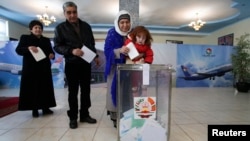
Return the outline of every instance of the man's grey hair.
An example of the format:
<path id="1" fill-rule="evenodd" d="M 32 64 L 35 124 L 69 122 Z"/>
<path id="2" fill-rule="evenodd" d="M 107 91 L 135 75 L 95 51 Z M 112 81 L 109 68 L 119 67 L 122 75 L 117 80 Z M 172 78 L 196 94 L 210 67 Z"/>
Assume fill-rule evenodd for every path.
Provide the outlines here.
<path id="1" fill-rule="evenodd" d="M 68 7 L 75 7 L 77 10 L 77 6 L 74 2 L 68 1 L 70 2 L 65 2 L 63 5 L 63 9 L 64 13 L 66 9 Z"/>

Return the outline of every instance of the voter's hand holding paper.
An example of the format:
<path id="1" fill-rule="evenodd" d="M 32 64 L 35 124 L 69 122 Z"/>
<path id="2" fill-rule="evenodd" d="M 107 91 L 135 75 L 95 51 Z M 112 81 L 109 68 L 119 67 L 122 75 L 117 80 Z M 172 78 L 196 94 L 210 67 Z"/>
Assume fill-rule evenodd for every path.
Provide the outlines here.
<path id="1" fill-rule="evenodd" d="M 37 47 L 38 52 L 36 52 L 36 53 L 31 50 L 29 50 L 33 56 L 34 58 L 37 62 L 45 58 L 46 58 L 46 56 L 40 47 Z"/>
<path id="2" fill-rule="evenodd" d="M 130 42 L 130 43 L 126 45 L 129 49 L 128 55 L 131 60 L 132 60 L 139 55 L 139 54 L 136 48 L 132 42 Z"/>
<path id="3" fill-rule="evenodd" d="M 84 52 L 83 56 L 80 57 L 89 63 L 91 63 L 94 58 L 95 58 L 96 55 L 97 54 L 85 46 L 84 46 L 80 49 Z"/>

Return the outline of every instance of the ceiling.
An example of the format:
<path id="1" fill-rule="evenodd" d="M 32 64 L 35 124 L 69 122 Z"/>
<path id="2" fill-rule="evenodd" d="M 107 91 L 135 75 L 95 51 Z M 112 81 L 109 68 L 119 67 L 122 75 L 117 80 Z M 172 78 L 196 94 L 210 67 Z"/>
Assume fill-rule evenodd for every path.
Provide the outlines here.
<path id="1" fill-rule="evenodd" d="M 148 27 L 151 32 L 160 34 L 183 35 L 207 35 L 219 29 L 250 17 L 250 0 L 139 0 L 139 24 Z M 57 22 L 52 24 L 48 27 L 43 28 L 46 31 L 52 31 L 57 24 L 65 20 L 63 13 L 62 6 L 64 2 L 69 0 L 6 0 L 0 0 L 0 16 L 4 17 L 28 27 L 28 24 L 31 20 L 36 19 L 36 15 L 45 13 L 45 6 L 48 6 L 47 13 L 56 17 Z M 78 6 L 78 16 L 84 20 L 91 24 L 94 32 L 106 32 L 113 24 L 114 19 L 119 10 L 119 0 L 73 0 Z M 195 13 L 199 13 L 199 17 L 207 23 L 198 31 L 196 31 L 187 25 L 196 18 Z"/>

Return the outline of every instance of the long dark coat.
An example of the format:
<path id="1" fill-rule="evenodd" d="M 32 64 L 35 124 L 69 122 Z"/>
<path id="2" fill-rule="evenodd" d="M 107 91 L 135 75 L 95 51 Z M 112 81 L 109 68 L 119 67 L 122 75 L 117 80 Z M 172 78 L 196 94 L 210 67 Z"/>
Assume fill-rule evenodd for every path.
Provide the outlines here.
<path id="1" fill-rule="evenodd" d="M 20 87 L 19 106 L 19 110 L 27 110 L 40 109 L 52 107 L 55 107 L 56 105 L 54 93 L 53 83 L 51 69 L 51 63 L 49 58 L 49 54 L 52 53 L 54 54 L 49 38 L 43 37 L 43 36 L 39 38 L 32 34 L 28 35 L 22 35 L 20 39 L 19 43 L 16 49 L 17 54 L 23 56 L 23 61 L 21 79 Z M 46 58 L 37 62 L 32 55 L 28 49 L 29 46 L 34 46 L 39 47 L 42 49 L 46 56 Z"/>

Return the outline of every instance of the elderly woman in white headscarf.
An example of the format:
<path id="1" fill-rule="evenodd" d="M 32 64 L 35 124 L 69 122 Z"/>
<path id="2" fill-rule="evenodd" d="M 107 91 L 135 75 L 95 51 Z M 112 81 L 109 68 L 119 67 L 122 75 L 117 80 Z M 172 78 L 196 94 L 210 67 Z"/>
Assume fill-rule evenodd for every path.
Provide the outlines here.
<path id="1" fill-rule="evenodd" d="M 116 127 L 117 114 L 117 110 L 116 95 L 117 97 L 116 88 L 116 68 L 117 64 L 123 64 L 125 63 L 126 55 L 129 51 L 129 50 L 125 45 L 124 47 L 124 42 L 127 35 L 131 30 L 132 27 L 131 18 L 130 14 L 127 11 L 123 10 L 119 12 L 114 21 L 114 27 L 109 30 L 105 41 L 104 50 L 105 55 L 106 59 L 105 76 L 105 77 L 107 81 L 107 90 L 106 107 L 109 115 L 114 124 L 114 127 Z"/>

